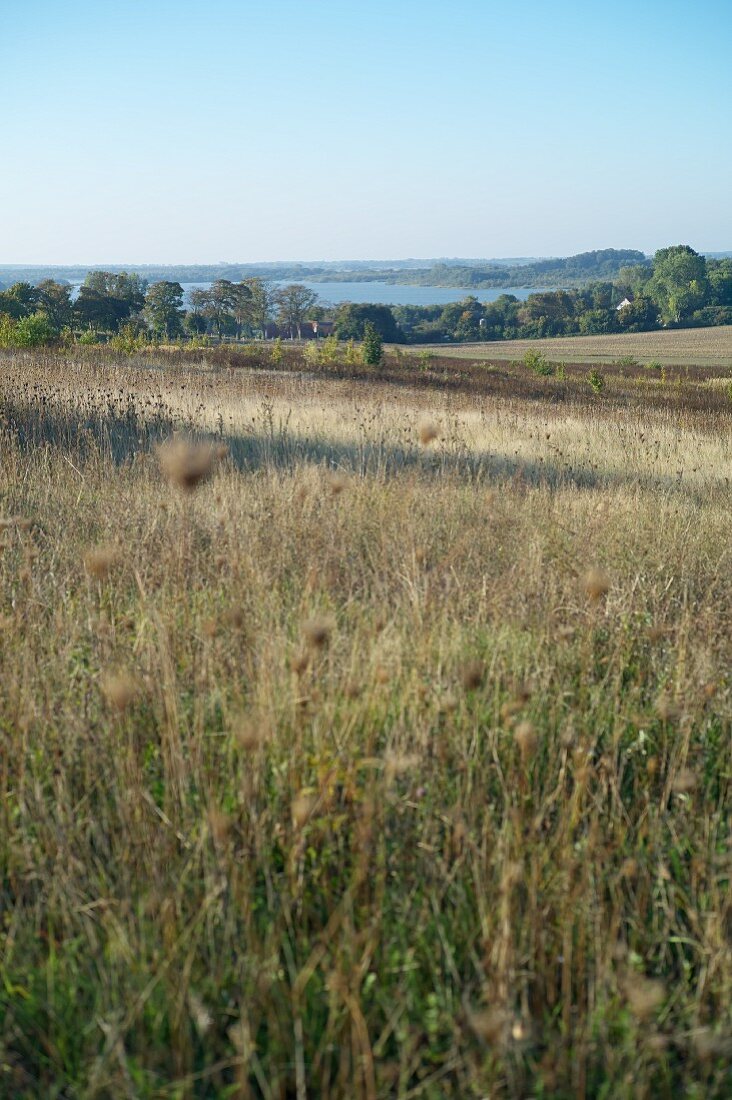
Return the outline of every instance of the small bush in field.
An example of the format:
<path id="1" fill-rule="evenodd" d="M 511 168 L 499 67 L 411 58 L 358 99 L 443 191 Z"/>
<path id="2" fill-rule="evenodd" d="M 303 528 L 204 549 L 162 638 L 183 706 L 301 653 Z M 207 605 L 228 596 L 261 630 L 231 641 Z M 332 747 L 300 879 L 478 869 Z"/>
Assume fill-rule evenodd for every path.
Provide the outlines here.
<path id="1" fill-rule="evenodd" d="M 554 368 L 541 351 L 530 349 L 524 354 L 523 361 L 524 366 L 531 370 L 536 374 L 540 376 L 550 376 L 554 374 Z"/>
<path id="2" fill-rule="evenodd" d="M 368 365 L 377 365 L 382 362 L 383 354 L 383 345 L 381 337 L 371 322 L 367 322 L 364 331 L 364 338 L 362 346 L 362 355 L 364 363 Z"/>
<path id="3" fill-rule="evenodd" d="M 321 357 L 324 362 L 332 363 L 338 360 L 339 348 L 339 342 L 336 336 L 328 336 L 320 343 L 320 351 Z"/>
<path id="4" fill-rule="evenodd" d="M 317 366 L 320 362 L 320 349 L 317 340 L 314 340 L 307 344 L 304 350 L 304 358 L 306 363 L 310 366 Z"/>
<path id="5" fill-rule="evenodd" d="M 270 352 L 270 361 L 274 364 L 280 364 L 284 356 L 281 338 L 277 337 L 273 342 Z"/>
<path id="6" fill-rule="evenodd" d="M 604 376 L 596 369 L 594 369 L 587 374 L 587 379 L 594 392 L 597 394 L 601 394 L 605 387 L 605 381 Z"/>

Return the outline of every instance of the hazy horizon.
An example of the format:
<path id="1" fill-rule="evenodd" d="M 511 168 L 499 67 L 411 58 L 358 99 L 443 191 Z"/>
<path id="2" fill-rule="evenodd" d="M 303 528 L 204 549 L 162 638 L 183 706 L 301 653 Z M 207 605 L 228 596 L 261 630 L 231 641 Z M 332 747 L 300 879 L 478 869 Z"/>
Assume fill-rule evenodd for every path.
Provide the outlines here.
<path id="1" fill-rule="evenodd" d="M 208 263 L 319 262 L 387 255 L 411 257 L 560 257 L 607 246 L 639 248 L 647 253 L 680 241 L 704 252 L 721 251 L 732 239 L 732 151 L 726 141 L 732 77 L 727 61 L 732 12 L 721 0 L 703 0 L 690 16 L 681 0 L 651 0 L 641 8 L 624 0 L 601 12 L 575 0 L 529 1 L 519 9 L 490 1 L 385 0 L 354 8 L 329 0 L 303 4 L 297 0 L 212 0 L 206 7 L 190 0 L 131 0 L 121 8 L 85 0 L 32 0 L 3 10 L 0 87 L 9 105 L 4 122 L 5 163 L 0 178 L 2 262 L 30 266 L 114 265 Z"/>

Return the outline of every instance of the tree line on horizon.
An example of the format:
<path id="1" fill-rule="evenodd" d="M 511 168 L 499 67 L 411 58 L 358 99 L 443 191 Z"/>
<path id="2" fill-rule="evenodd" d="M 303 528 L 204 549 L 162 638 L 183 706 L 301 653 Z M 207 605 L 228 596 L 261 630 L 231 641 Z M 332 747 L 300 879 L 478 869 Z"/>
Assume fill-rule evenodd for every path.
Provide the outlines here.
<path id="1" fill-rule="evenodd" d="M 263 339 L 274 334 L 300 339 L 307 322 L 329 320 L 338 340 L 362 340 L 369 324 L 386 342 L 433 343 L 448 341 L 481 341 L 646 331 L 662 326 L 700 326 L 732 324 L 732 258 L 707 259 L 685 244 L 659 250 L 651 261 L 623 266 L 614 280 L 588 282 L 583 287 L 536 292 L 523 301 L 510 293 L 484 304 L 474 295 L 444 306 L 388 306 L 375 303 L 345 303 L 330 311 L 309 287 L 296 283 L 276 287 L 258 276 L 237 282 L 218 278 L 209 287 L 192 289 L 186 308 L 184 291 L 179 282 L 163 280 L 149 284 L 137 273 L 89 271 L 75 298 L 71 286 L 46 278 L 36 285 L 20 281 L 0 294 L 0 346 L 37 346 L 61 340 L 93 343 L 123 336 L 130 342 L 188 340 L 204 338 L 244 340 Z"/>

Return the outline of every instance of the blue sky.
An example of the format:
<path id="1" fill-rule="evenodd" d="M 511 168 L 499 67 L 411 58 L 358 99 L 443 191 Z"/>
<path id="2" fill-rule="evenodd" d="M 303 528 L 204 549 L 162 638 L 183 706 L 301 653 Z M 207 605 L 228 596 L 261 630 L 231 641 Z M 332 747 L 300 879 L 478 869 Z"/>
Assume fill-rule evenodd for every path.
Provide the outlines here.
<path id="1" fill-rule="evenodd" d="M 555 255 L 602 247 L 655 248 L 682 241 L 702 250 L 732 250 L 732 65 L 732 4 L 719 0 L 598 3 L 556 0 L 498 3 L 493 0 L 268 0 L 182 0 L 74 0 L 0 0 L 0 92 L 4 106 L 0 163 L 0 263 L 206 262 L 284 259 Z"/>

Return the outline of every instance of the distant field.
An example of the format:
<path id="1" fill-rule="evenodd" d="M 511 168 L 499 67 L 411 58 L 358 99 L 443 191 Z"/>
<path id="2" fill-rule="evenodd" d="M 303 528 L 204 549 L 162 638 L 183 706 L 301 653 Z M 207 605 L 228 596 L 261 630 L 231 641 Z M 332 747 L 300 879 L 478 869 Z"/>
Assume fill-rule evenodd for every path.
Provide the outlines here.
<path id="1" fill-rule="evenodd" d="M 629 354 L 642 361 L 657 360 L 670 365 L 732 365 L 732 326 L 719 326 L 701 329 L 688 329 L 620 335 L 553 338 L 542 340 L 499 341 L 445 346 L 438 345 L 441 355 L 472 358 L 479 356 L 487 358 L 520 359 L 528 349 L 541 350 L 549 358 L 556 361 L 579 362 L 609 362 Z"/>

